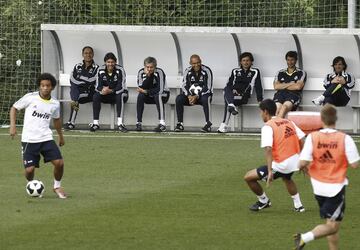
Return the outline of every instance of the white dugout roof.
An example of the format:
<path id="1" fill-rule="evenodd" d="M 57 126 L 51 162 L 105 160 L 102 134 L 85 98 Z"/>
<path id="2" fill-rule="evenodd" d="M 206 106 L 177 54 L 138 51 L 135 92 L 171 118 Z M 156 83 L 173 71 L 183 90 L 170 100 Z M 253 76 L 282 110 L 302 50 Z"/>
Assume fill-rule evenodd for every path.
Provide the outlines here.
<path id="1" fill-rule="evenodd" d="M 345 57 L 349 66 L 348 71 L 353 73 L 356 78 L 360 77 L 360 29 L 326 29 L 262 28 L 231 28 L 197 27 L 147 26 L 88 25 L 64 25 L 42 24 L 42 67 L 43 71 L 57 72 L 69 74 L 75 64 L 81 60 L 81 50 L 85 45 L 93 46 L 95 53 L 95 60 L 98 64 L 102 64 L 104 55 L 108 52 L 112 52 L 117 55 L 119 64 L 123 65 L 128 75 L 135 75 L 142 66 L 143 59 L 148 56 L 154 56 L 158 61 L 158 66 L 164 69 L 168 76 L 180 76 L 188 65 L 190 54 L 199 54 L 204 64 L 211 67 L 215 77 L 228 76 L 232 68 L 237 67 L 239 54 L 246 51 L 253 53 L 255 60 L 254 65 L 261 69 L 262 74 L 267 77 L 272 76 L 284 65 L 284 54 L 291 49 L 299 52 L 299 66 L 308 72 L 309 77 L 323 77 L 325 73 L 331 70 L 330 66 L 334 57 L 339 55 Z"/>

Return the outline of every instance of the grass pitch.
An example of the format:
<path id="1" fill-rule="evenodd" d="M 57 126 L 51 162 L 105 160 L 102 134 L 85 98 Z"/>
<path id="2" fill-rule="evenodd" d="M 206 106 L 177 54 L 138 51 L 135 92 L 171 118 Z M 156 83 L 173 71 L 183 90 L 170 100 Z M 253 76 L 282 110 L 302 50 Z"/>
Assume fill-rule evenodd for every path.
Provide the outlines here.
<path id="1" fill-rule="evenodd" d="M 7 130 L 0 129 L 0 139 L 1 164 L 0 171 L 0 215 L 1 219 L 0 234 L 0 249 L 245 249 L 293 249 L 292 233 L 307 231 L 323 221 L 319 219 L 317 204 L 313 197 L 309 180 L 298 173 L 293 177 L 297 183 L 303 203 L 307 210 L 304 214 L 297 214 L 292 211 L 292 200 L 287 193 L 281 180 L 275 181 L 266 191 L 273 203 L 272 207 L 258 213 L 251 212 L 247 208 L 257 200 L 243 180 L 244 174 L 249 170 L 264 164 L 264 152 L 259 147 L 259 136 L 244 136 L 179 134 L 113 133 L 95 133 L 65 132 L 66 145 L 62 149 L 65 162 L 65 175 L 62 183 L 69 196 L 67 200 L 59 200 L 52 191 L 52 166 L 48 164 L 42 166 L 36 173 L 36 178 L 42 180 L 47 188 L 43 199 L 28 197 L 25 191 L 26 182 L 23 173 L 20 150 L 20 135 L 13 141 L 7 134 Z M 351 169 L 349 173 L 350 185 L 347 190 L 347 206 L 340 234 L 340 249 L 356 249 L 356 238 L 360 231 L 360 221 L 358 209 L 360 205 L 360 171 Z M 305 249 L 327 249 L 326 239 L 320 239 L 309 244 Z"/>

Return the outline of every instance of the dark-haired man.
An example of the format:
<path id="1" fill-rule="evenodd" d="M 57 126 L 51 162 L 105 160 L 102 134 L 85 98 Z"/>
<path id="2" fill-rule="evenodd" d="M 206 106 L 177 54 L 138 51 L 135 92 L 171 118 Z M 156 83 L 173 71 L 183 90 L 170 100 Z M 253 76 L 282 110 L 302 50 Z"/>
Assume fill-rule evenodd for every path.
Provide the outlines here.
<path id="1" fill-rule="evenodd" d="M 333 66 L 333 72 L 326 75 L 324 81 L 324 85 L 325 90 L 322 95 L 312 100 L 315 105 L 323 105 L 327 103 L 332 104 L 336 106 L 346 106 L 350 100 L 351 91 L 355 86 L 355 80 L 353 76 L 348 72 L 346 72 L 347 64 L 344 57 L 338 56 L 333 59 L 332 68 Z"/>
<path id="2" fill-rule="evenodd" d="M 59 136 L 59 147 L 65 144 L 61 127 L 60 110 L 60 105 L 59 101 L 51 97 L 51 93 L 56 85 L 56 79 L 50 73 L 42 73 L 37 80 L 39 91 L 26 94 L 20 99 L 14 103 L 10 110 L 10 128 L 9 132 L 12 139 L 16 134 L 16 115 L 18 110 L 25 109 L 24 122 L 21 139 L 22 147 L 23 162 L 25 169 L 25 176 L 28 181 L 34 180 L 35 168 L 39 168 L 40 159 L 40 155 L 44 157 L 44 162 L 51 162 L 54 167 L 54 184 L 53 189 L 59 198 L 63 199 L 67 197 L 61 186 L 61 181 L 64 170 L 64 162 L 60 151 L 53 138 L 53 133 L 49 126 L 52 118 L 54 126 Z"/>
<path id="3" fill-rule="evenodd" d="M 306 80 L 306 72 L 300 68 L 296 67 L 298 56 L 296 51 L 288 51 L 285 57 L 287 64 L 287 68 L 279 71 L 275 77 L 273 85 L 276 92 L 273 99 L 276 103 L 277 107 L 276 115 L 280 117 L 284 118 L 289 111 L 296 110 L 300 103 L 302 98 L 302 90 L 305 84 Z"/>
<path id="4" fill-rule="evenodd" d="M 218 130 L 219 133 L 226 133 L 228 129 L 228 125 L 231 115 L 237 115 L 238 111 L 236 107 L 237 106 L 248 103 L 248 99 L 250 98 L 253 91 L 255 89 L 257 97 L 257 101 L 260 102 L 263 100 L 263 90 L 261 82 L 260 72 L 258 68 L 253 68 L 252 65 L 254 60 L 253 55 L 249 52 L 245 52 L 240 55 L 240 63 L 241 67 L 233 69 L 230 76 L 225 88 L 224 89 L 224 94 L 225 106 L 224 117 L 222 122 Z"/>
<path id="5" fill-rule="evenodd" d="M 301 202 L 300 197 L 295 183 L 291 178 L 294 172 L 299 170 L 298 166 L 300 149 L 302 143 L 302 139 L 305 135 L 293 122 L 286 119 L 275 116 L 276 112 L 276 105 L 274 101 L 270 99 L 265 99 L 259 104 L 262 119 L 265 123 L 261 130 L 261 147 L 265 149 L 266 165 L 260 167 L 247 172 L 244 178 L 250 189 L 258 196 L 258 201 L 250 207 L 250 210 L 257 211 L 270 207 L 271 203 L 269 199 L 258 182 L 260 180 L 266 181 L 269 186 L 273 179 L 282 178 L 289 194 L 293 200 L 294 207 L 294 211 L 299 212 L 304 212 L 305 210 Z"/>
<path id="6" fill-rule="evenodd" d="M 89 46 L 85 46 L 82 50 L 83 61 L 75 65 L 71 74 L 70 79 L 70 90 L 71 104 L 70 102 L 71 109 L 70 116 L 68 121 L 65 125 L 65 128 L 70 130 L 75 128 L 75 122 L 76 118 L 79 108 L 79 104 L 83 104 L 85 103 L 92 102 L 95 89 L 95 85 L 97 77 L 97 73 L 99 66 L 93 61 L 94 53 L 93 48 Z"/>
<path id="7" fill-rule="evenodd" d="M 101 103 L 116 104 L 117 116 L 117 124 L 119 132 L 126 132 L 128 131 L 124 123 L 123 118 L 124 103 L 128 100 L 128 92 L 126 86 L 126 77 L 124 68 L 116 63 L 118 58 L 114 55 L 111 51 L 104 56 L 104 65 L 100 67 L 98 73 L 98 77 L 96 87 L 96 92 L 93 97 L 93 122 L 90 126 L 90 131 L 94 132 L 100 128 L 99 120 L 101 107 Z"/>

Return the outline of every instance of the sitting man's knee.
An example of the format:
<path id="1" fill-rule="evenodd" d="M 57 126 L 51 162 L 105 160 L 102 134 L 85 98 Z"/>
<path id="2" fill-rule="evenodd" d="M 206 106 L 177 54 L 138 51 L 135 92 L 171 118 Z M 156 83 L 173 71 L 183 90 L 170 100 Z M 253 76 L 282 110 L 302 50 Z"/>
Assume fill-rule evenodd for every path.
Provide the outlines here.
<path id="1" fill-rule="evenodd" d="M 177 105 L 179 103 L 180 104 L 184 102 L 184 95 L 179 95 L 175 98 L 177 99 L 175 101 Z"/>
<path id="2" fill-rule="evenodd" d="M 292 102 L 288 101 L 286 101 L 286 103 L 285 101 L 283 105 L 282 105 L 284 109 L 288 110 L 288 111 L 292 110 L 292 109 L 294 105 Z"/>
<path id="3" fill-rule="evenodd" d="M 101 96 L 99 92 L 95 92 L 97 93 L 94 93 L 93 97 L 93 101 L 99 101 L 101 98 Z"/>
<path id="4" fill-rule="evenodd" d="M 139 93 L 137 99 L 140 100 L 144 100 L 145 99 L 145 95 L 143 93 Z"/>

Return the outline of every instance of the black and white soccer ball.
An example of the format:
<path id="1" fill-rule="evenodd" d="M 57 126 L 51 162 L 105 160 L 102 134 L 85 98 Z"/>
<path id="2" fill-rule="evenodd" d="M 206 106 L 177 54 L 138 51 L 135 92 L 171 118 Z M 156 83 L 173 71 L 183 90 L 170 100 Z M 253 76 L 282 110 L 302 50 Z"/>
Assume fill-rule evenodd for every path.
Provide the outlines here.
<path id="1" fill-rule="evenodd" d="M 189 89 L 190 94 L 193 95 L 199 95 L 202 90 L 202 87 L 197 84 L 192 84 Z"/>
<path id="2" fill-rule="evenodd" d="M 33 181 L 29 181 L 26 186 L 26 192 L 27 192 L 29 196 L 34 197 L 41 197 L 43 194 L 45 190 L 45 186 L 44 185 L 41 181 L 37 180 L 31 180 Z"/>

